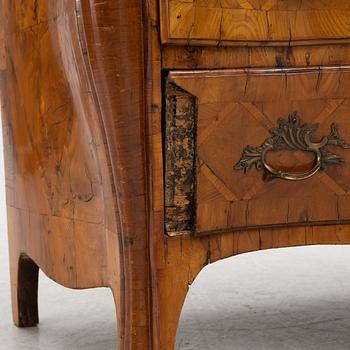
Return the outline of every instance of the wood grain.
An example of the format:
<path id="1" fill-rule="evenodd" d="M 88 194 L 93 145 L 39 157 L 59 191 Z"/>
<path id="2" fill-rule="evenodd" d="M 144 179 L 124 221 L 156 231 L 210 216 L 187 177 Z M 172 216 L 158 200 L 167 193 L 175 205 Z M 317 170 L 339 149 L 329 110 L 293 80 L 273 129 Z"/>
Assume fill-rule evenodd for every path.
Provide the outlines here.
<path id="1" fill-rule="evenodd" d="M 350 4 L 345 1 L 308 1 L 290 2 L 282 0 L 261 0 L 255 1 L 251 0 L 237 1 L 206 1 L 162 0 L 162 42 L 167 43 L 202 45 L 238 45 L 242 46 L 249 45 L 309 45 L 322 42 L 326 43 L 349 40 L 350 28 L 349 16 Z"/>
<path id="2" fill-rule="evenodd" d="M 13 314 L 16 325 L 31 326 L 37 324 L 37 277 L 38 267 L 58 283 L 71 288 L 110 287 L 115 300 L 118 326 L 118 349 L 170 350 L 174 348 L 177 326 L 183 303 L 192 282 L 204 267 L 220 259 L 255 250 L 311 244 L 350 244 L 350 230 L 348 225 L 338 225 L 244 230 L 204 236 L 186 235 L 171 237 L 165 234 L 164 127 L 162 122 L 163 96 L 162 77 L 168 69 L 193 68 L 302 67 L 324 65 L 350 65 L 349 46 L 338 45 L 280 48 L 271 47 L 245 48 L 162 46 L 160 41 L 159 1 L 113 0 L 46 1 L 42 0 L 1 0 L 0 5 L 0 84 L 6 172 L 6 189 L 9 237 Z M 246 73 L 241 74 L 241 82 L 229 76 L 230 72 L 218 71 L 218 77 L 205 77 L 199 70 L 177 79 L 196 83 L 185 88 L 208 101 L 199 105 L 202 127 L 197 143 L 203 147 L 212 139 L 212 129 L 220 129 L 232 113 L 238 110 L 248 115 L 265 134 L 267 125 L 274 124 L 276 115 L 290 109 L 286 102 L 279 108 L 253 79 L 247 86 L 248 96 L 230 104 L 230 96 L 246 85 Z M 347 75 L 334 72 L 328 77 L 321 74 L 317 80 L 303 73 L 281 89 L 303 108 L 303 115 L 311 117 L 307 100 L 313 99 L 312 116 L 322 125 L 321 134 L 328 130 L 330 116 L 343 124 L 349 108 L 348 99 Z M 199 9 L 196 17 L 202 21 L 209 18 L 211 26 L 196 28 L 193 34 L 209 36 L 217 25 L 220 2 L 227 10 L 238 11 L 346 11 L 348 1 L 310 1 L 294 2 L 271 1 L 187 1 L 187 14 L 177 31 L 186 31 L 194 3 Z M 202 163 L 199 181 L 208 183 L 200 194 L 201 201 L 218 202 L 215 211 L 218 220 L 244 224 L 244 208 L 235 201 L 237 194 L 206 165 Z M 318 184 L 339 198 L 340 218 L 345 221 L 350 217 L 347 197 L 350 190 L 346 171 L 330 171 L 317 178 Z M 330 204 L 315 198 L 309 214 L 311 218 L 325 220 L 334 214 Z M 219 92 L 221 83 L 211 90 L 207 87 L 195 92 L 197 82 L 201 79 L 208 81 L 235 81 L 228 91 Z M 252 200 L 256 193 L 266 194 L 259 181 L 244 193 L 245 200 Z M 253 103 L 254 86 L 261 95 L 264 108 Z M 343 18 L 339 16 L 340 26 L 329 30 L 343 31 Z M 296 206 L 291 212 L 296 217 L 302 217 Z M 212 17 L 207 17 L 208 3 Z M 339 90 L 334 90 L 338 76 Z M 304 87 L 295 84 L 299 78 Z"/>
<path id="3" fill-rule="evenodd" d="M 350 80 L 349 68 L 322 69 L 222 71 L 189 71 L 171 72 L 168 79 L 196 98 L 198 106 L 198 115 L 192 117 L 198 120 L 195 133 L 200 141 L 196 149 L 197 168 L 196 173 L 196 224 L 194 232 L 204 234 L 264 226 L 287 225 L 339 222 L 345 219 L 342 213 L 350 204 L 347 200 L 349 164 L 350 156 L 346 150 L 332 148 L 333 152 L 338 153 L 346 160 L 344 165 L 332 165 L 324 172 L 320 172 L 310 179 L 299 182 L 277 180 L 263 183 L 263 175 L 253 168 L 246 174 L 233 169 L 247 145 L 258 147 L 270 136 L 269 130 L 278 125 L 277 120 L 295 111 L 299 112 L 303 123 L 320 123 L 319 129 L 314 138 L 314 142 L 329 133 L 331 123 L 336 122 L 342 132 L 342 137 L 350 139 L 348 119 L 350 105 L 347 90 Z M 275 168 L 281 168 L 285 171 L 295 172 L 312 167 L 313 160 L 308 158 L 301 152 L 280 151 L 276 157 L 269 157 L 269 164 Z M 217 106 L 218 113 L 208 116 L 205 112 L 207 106 Z M 316 208 L 315 198 L 320 203 L 320 208 Z"/>
<path id="4" fill-rule="evenodd" d="M 168 46 L 164 47 L 162 57 L 164 69 L 170 69 L 174 68 L 179 69 L 226 69 L 272 67 L 291 67 L 336 66 L 347 65 L 350 59 L 350 45 L 316 45 L 311 47 L 307 46 L 273 47 L 232 47 L 178 46 Z"/>
<path id="5" fill-rule="evenodd" d="M 7 201 L 11 259 L 13 306 L 14 318 L 17 324 L 30 325 L 36 318 L 33 302 L 35 280 L 17 265 L 23 252 L 50 277 L 62 285 L 73 288 L 108 286 L 112 288 L 117 307 L 119 349 L 149 348 L 150 338 L 149 313 L 149 270 L 147 240 L 147 215 L 145 193 L 144 119 L 143 60 L 141 9 L 138 3 L 109 1 L 104 3 L 61 1 L 2 1 L 2 19 L 6 19 L 5 26 L 6 66 L 1 78 L 1 91 L 6 172 Z M 100 46 L 96 49 L 95 40 L 98 34 Z M 22 280 L 34 284 L 30 289 Z M 24 310 L 28 321 L 22 321 Z M 120 65 L 114 65 L 117 58 Z"/>
<path id="6" fill-rule="evenodd" d="M 86 66 L 91 68 L 91 84 L 94 84 L 95 105 L 99 106 L 99 113 L 108 150 L 107 156 L 113 185 L 114 217 L 117 221 L 117 230 L 119 243 L 118 262 L 121 272 L 115 276 L 117 280 L 111 285 L 116 299 L 117 307 L 119 342 L 120 348 L 144 348 L 151 347 L 151 334 L 149 257 L 148 226 L 148 210 L 145 143 L 145 110 L 146 98 L 144 50 L 143 40 L 144 36 L 144 28 L 142 14 L 144 10 L 138 0 L 117 2 L 113 1 L 91 3 L 87 1 L 81 2 L 87 52 Z"/>

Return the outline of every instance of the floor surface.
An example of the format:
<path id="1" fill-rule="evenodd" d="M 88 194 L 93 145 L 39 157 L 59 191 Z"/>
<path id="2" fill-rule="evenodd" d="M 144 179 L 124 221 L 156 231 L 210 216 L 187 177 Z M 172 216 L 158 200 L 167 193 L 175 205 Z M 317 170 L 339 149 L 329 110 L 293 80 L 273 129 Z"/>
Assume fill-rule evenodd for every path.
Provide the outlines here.
<path id="1" fill-rule="evenodd" d="M 216 263 L 204 269 L 192 286 L 182 314 L 176 345 L 176 350 L 317 350 L 350 350 L 350 246 L 319 246 L 273 250 L 242 255 Z M 7 251 L 6 224 L 2 162 L 2 149 L 0 149 L 0 350 L 100 350 L 115 349 L 116 336 L 113 297 L 108 289 L 73 291 L 60 286 L 41 275 L 39 292 L 40 314 L 40 324 L 38 328 L 18 329 L 12 325 L 11 316 Z"/>

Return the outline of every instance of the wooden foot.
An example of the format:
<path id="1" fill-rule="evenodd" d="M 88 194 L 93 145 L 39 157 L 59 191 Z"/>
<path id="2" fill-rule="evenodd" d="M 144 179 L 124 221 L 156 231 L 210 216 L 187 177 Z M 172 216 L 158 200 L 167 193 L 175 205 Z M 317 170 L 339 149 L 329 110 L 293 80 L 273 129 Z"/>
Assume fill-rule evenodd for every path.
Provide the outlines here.
<path id="1" fill-rule="evenodd" d="M 178 273 L 176 276 L 176 272 L 169 269 L 165 278 L 158 281 L 159 285 L 158 294 L 158 301 L 157 310 L 154 311 L 154 315 L 157 315 L 157 323 L 158 343 L 156 349 L 163 350 L 171 350 L 175 349 L 175 344 L 178 326 L 182 309 L 189 289 L 187 281 L 181 277 L 185 274 Z"/>
<path id="2" fill-rule="evenodd" d="M 116 307 L 118 344 L 117 349 L 124 350 L 156 350 L 159 348 L 152 346 L 151 333 L 151 325 L 146 303 L 149 291 L 146 289 L 137 290 L 137 286 L 134 290 L 128 290 L 128 294 L 124 293 L 123 290 L 113 287 L 112 290 Z"/>
<path id="3" fill-rule="evenodd" d="M 38 312 L 38 305 L 37 301 L 38 293 L 38 282 L 39 268 L 27 255 L 23 254 L 13 256 L 10 252 L 11 291 L 13 318 L 15 324 L 19 327 L 32 327 L 37 325 L 39 321 Z"/>

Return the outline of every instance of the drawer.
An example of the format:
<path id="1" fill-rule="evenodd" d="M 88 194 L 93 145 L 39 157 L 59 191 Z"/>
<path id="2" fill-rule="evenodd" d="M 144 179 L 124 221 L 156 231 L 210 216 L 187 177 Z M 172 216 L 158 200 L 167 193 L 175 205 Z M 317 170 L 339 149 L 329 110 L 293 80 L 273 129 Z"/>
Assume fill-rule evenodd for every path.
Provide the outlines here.
<path id="1" fill-rule="evenodd" d="M 166 230 L 170 236 L 186 232 L 201 234 L 239 230 L 250 228 L 340 223 L 350 222 L 350 148 L 350 79 L 349 67 L 331 68 L 192 71 L 174 71 L 169 73 L 165 86 L 164 146 L 165 160 L 165 214 Z"/>
<path id="2" fill-rule="evenodd" d="M 222 0 L 161 0 L 161 8 L 162 40 L 165 43 L 217 45 L 301 45 L 350 41 L 350 2 L 345 0 Z"/>

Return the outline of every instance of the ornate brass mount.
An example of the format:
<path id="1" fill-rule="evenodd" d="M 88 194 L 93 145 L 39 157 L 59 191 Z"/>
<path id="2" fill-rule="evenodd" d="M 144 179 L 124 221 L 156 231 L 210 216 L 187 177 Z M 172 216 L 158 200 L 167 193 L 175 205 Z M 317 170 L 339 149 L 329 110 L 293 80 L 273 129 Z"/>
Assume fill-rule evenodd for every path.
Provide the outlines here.
<path id="1" fill-rule="evenodd" d="M 328 164 L 341 164 L 345 162 L 343 158 L 335 154 L 329 152 L 324 148 L 328 145 L 334 145 L 346 149 L 350 148 L 349 144 L 339 137 L 337 124 L 331 124 L 331 131 L 329 135 L 324 137 L 317 144 L 310 140 L 311 135 L 318 129 L 318 124 L 301 124 L 300 117 L 296 111 L 288 116 L 288 121 L 280 117 L 278 121 L 279 127 L 269 130 L 272 136 L 264 141 L 260 147 L 247 146 L 244 150 L 241 158 L 238 163 L 233 168 L 237 170 L 242 170 L 246 173 L 254 163 L 257 170 L 265 170 L 265 175 L 264 179 L 267 181 L 278 178 L 295 181 L 307 179 L 314 175 L 317 171 L 325 169 Z M 315 154 L 316 158 L 315 164 L 313 168 L 305 172 L 295 173 L 284 172 L 280 170 L 275 169 L 266 162 L 266 154 L 271 151 L 281 151 L 279 150 L 300 151 L 311 152 Z"/>

